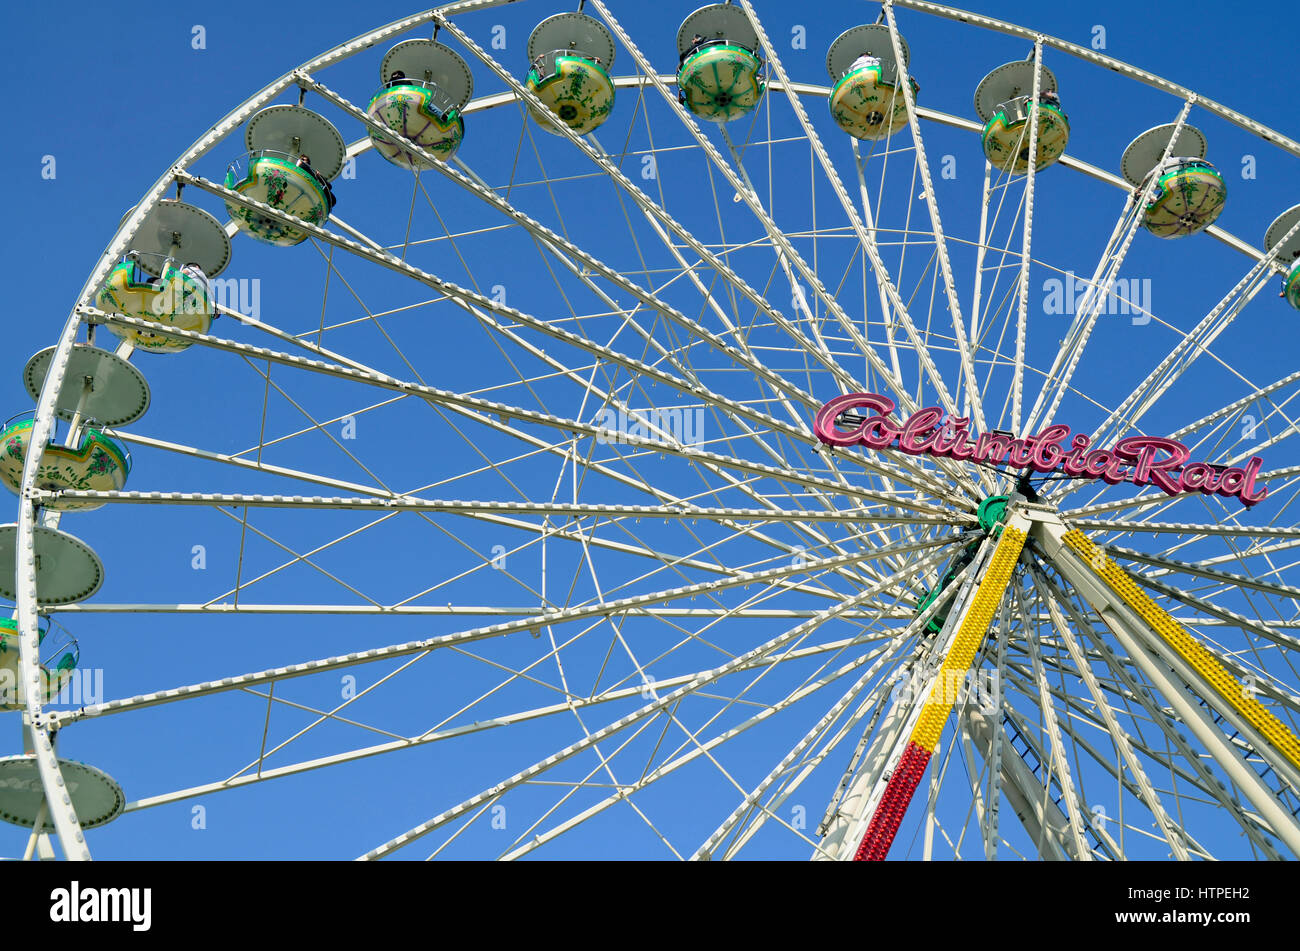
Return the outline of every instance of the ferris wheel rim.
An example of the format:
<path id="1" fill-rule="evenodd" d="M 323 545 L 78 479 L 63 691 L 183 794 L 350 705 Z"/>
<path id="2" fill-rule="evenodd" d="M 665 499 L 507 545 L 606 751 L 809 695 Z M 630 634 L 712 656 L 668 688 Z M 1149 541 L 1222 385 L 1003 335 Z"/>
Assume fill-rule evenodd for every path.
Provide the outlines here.
<path id="1" fill-rule="evenodd" d="M 156 201 L 171 183 L 172 172 L 200 157 L 260 107 L 294 84 L 296 73 L 322 67 L 365 51 L 378 41 L 447 16 L 507 5 L 518 0 L 456 0 L 418 15 L 395 20 L 323 52 L 286 72 L 231 110 L 208 131 L 181 153 L 146 193 L 145 201 Z M 1300 157 L 1300 144 L 1237 111 L 1221 105 L 1167 79 L 1091 49 L 1059 39 L 1004 21 L 927 0 L 882 0 L 886 4 L 951 19 L 989 31 L 1006 33 L 1024 39 L 1041 38 L 1044 44 L 1079 59 L 1120 73 L 1180 98 L 1192 97 L 1197 104 L 1269 143 Z M 87 303 L 103 275 L 96 272 L 120 256 L 111 253 L 141 210 L 139 203 L 133 207 L 110 240 L 95 269 L 76 299 L 77 304 Z M 983 126 L 974 120 L 917 105 L 918 115 L 971 131 L 979 131 Z M 1065 155 L 1061 163 L 1122 188 L 1128 188 L 1121 176 Z M 466 104 L 466 113 L 520 101 L 519 95 L 512 91 L 476 97 Z M 801 94 L 828 95 L 831 87 L 818 83 L 795 83 L 791 85 Z M 1261 256 L 1263 252 L 1230 235 L 1230 244 L 1245 253 Z M 367 137 L 346 145 L 349 156 L 373 146 Z M 628 84 L 649 82 L 649 77 L 631 77 Z M 663 73 L 658 79 L 675 82 L 675 77 Z M 777 82 L 773 89 L 785 88 Z"/>

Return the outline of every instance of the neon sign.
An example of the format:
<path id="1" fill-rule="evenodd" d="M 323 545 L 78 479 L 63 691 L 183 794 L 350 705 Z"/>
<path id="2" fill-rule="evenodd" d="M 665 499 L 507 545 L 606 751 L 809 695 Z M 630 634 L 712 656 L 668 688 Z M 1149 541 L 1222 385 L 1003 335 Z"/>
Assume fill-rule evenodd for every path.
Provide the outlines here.
<path id="1" fill-rule="evenodd" d="M 863 446 L 872 449 L 896 449 L 909 455 L 940 457 L 1033 470 L 1042 473 L 1062 473 L 1073 478 L 1101 480 L 1112 485 L 1130 481 L 1137 486 L 1155 485 L 1170 495 L 1197 492 L 1238 498 L 1247 508 L 1266 498 L 1269 489 L 1255 484 L 1263 459 L 1253 456 L 1243 467 L 1225 467 L 1203 462 L 1189 462 L 1190 450 L 1180 442 L 1162 437 L 1132 436 L 1119 440 L 1112 449 L 1092 448 L 1090 437 L 1063 424 L 1052 424 L 1033 436 L 1019 437 L 999 431 L 971 436 L 968 417 L 946 417 L 939 407 L 925 407 L 901 422 L 889 418 L 897 404 L 883 395 L 853 392 L 828 401 L 815 416 L 814 431 L 821 442 L 834 447 Z M 873 413 L 855 420 L 851 429 L 840 429 L 836 422 L 845 412 L 864 409 Z"/>

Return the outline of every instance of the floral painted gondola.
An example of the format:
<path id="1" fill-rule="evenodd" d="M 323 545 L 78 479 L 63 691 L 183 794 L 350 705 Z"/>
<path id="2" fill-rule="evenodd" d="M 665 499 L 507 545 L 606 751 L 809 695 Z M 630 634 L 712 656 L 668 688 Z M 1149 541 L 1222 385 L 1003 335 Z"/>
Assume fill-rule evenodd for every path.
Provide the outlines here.
<path id="1" fill-rule="evenodd" d="M 372 120 L 415 144 L 438 160 L 449 161 L 465 139 L 465 124 L 462 111 L 472 96 L 473 82 L 469 68 L 462 58 L 450 48 L 431 40 L 409 40 L 395 46 L 386 55 L 381 65 L 382 86 L 372 97 L 365 111 Z M 404 146 L 394 137 L 372 129 L 369 136 L 378 153 L 394 165 L 414 171 L 428 170 L 433 164 Z"/>

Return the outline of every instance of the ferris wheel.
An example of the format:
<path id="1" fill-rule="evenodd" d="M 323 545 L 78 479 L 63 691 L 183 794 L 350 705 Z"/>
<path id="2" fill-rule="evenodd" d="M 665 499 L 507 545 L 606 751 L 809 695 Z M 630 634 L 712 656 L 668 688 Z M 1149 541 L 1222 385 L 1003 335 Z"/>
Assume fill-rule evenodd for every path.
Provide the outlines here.
<path id="1" fill-rule="evenodd" d="M 0 527 L 0 593 L 15 609 L 0 625 L 2 705 L 23 721 L 23 746 L 0 759 L 0 815 L 25 858 L 128 856 L 181 839 L 187 854 L 425 858 L 1275 858 L 1300 856 L 1300 585 L 1296 565 L 1300 375 L 1266 339 L 1300 309 L 1300 205 L 1237 193 L 1225 161 L 1243 142 L 1291 164 L 1300 144 L 1212 100 L 1092 49 L 925 0 L 889 0 L 835 29 L 824 56 L 792 55 L 764 0 L 709 4 L 662 25 L 613 0 L 559 3 L 462 0 L 375 29 L 292 69 L 231 111 L 172 163 L 122 220 L 56 340 L 20 368 L 33 404 L 0 432 L 0 477 L 18 499 L 15 523 Z M 1238 236 L 1251 204 L 1271 225 Z"/>

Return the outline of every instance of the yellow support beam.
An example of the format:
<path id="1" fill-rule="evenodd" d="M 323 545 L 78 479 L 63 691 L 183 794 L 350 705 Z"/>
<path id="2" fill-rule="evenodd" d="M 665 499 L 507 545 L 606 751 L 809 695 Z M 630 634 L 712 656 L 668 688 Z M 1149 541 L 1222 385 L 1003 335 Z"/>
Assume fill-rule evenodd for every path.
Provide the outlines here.
<path id="1" fill-rule="evenodd" d="M 915 791 L 937 747 L 948 718 L 1004 594 L 1026 540 L 1028 523 L 1022 518 L 1010 515 L 989 563 L 954 636 L 942 665 L 923 703 L 917 720 L 885 786 L 854 856 L 855 861 L 880 861 L 886 857 Z"/>
<path id="2" fill-rule="evenodd" d="M 957 697 L 958 687 L 966 678 L 1004 594 L 1028 534 L 1013 524 L 1005 527 L 988 567 L 926 700 L 921 714 L 910 737 L 911 741 L 931 753 L 936 750 L 943 730 Z"/>
<path id="3" fill-rule="evenodd" d="M 1127 573 L 1079 530 L 1070 530 L 1061 539 L 1184 661 L 1234 710 L 1291 763 L 1300 769 L 1300 739 L 1264 706 L 1191 634 L 1150 598 Z"/>

